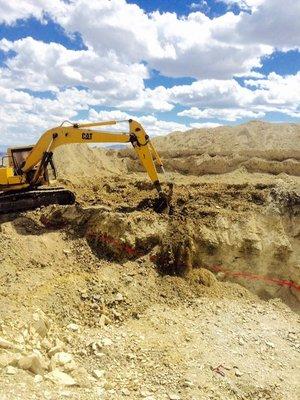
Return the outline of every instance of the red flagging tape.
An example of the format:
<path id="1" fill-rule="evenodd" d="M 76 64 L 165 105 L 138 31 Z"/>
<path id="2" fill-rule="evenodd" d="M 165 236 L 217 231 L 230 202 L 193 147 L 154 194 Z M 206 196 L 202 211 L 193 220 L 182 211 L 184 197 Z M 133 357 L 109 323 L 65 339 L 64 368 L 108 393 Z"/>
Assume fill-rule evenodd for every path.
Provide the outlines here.
<path id="1" fill-rule="evenodd" d="M 234 271 L 227 269 L 220 265 L 214 265 L 212 266 L 206 266 L 206 268 L 211 270 L 215 272 L 222 272 L 227 275 L 239 278 L 243 278 L 249 280 L 255 280 L 262 281 L 269 284 L 274 284 L 285 287 L 293 288 L 298 291 L 300 291 L 300 285 L 292 281 L 260 275 L 254 274 L 249 272 L 239 271 Z M 140 257 L 145 255 L 144 253 L 132 247 L 117 240 L 106 234 L 101 234 L 89 233 L 88 238 L 96 241 L 111 245 L 116 251 L 127 253 L 127 255 L 136 257 Z M 149 258 L 153 262 L 157 261 L 155 255 L 153 255 Z"/>
<path id="2" fill-rule="evenodd" d="M 226 274 L 234 277 L 243 278 L 250 280 L 256 280 L 263 281 L 270 284 L 276 284 L 280 286 L 284 286 L 288 287 L 293 288 L 300 291 L 300 285 L 292 281 L 277 278 L 269 277 L 267 276 L 254 274 L 249 272 L 237 271 L 233 271 L 226 269 L 222 266 L 218 265 L 218 266 L 214 265 L 216 266 L 212 266 L 206 267 L 216 272 L 222 272 Z"/>

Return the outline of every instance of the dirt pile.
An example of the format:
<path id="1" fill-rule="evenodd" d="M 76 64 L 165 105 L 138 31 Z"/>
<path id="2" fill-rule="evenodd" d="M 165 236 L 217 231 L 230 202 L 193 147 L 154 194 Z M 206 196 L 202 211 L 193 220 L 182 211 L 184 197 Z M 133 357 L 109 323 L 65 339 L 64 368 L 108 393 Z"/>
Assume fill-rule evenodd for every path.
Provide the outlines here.
<path id="1" fill-rule="evenodd" d="M 298 149 L 298 145 L 300 137 L 300 124 L 292 124 L 270 123 L 259 121 L 253 121 L 245 124 L 234 126 L 224 126 L 213 128 L 192 129 L 183 133 L 179 132 L 172 133 L 166 136 L 154 138 L 153 143 L 163 151 L 170 151 L 201 150 L 207 153 L 212 153 L 220 155 L 232 154 L 234 153 L 260 157 L 268 159 L 274 159 L 281 160 L 289 158 L 299 158 L 300 149 Z"/>
<path id="2" fill-rule="evenodd" d="M 252 173 L 257 172 L 276 174 L 285 173 L 291 175 L 300 176 L 300 151 L 299 147 L 300 137 L 300 124 L 277 124 L 255 121 L 249 123 L 232 127 L 226 126 L 204 129 L 194 129 L 184 132 L 175 132 L 163 137 L 154 138 L 153 142 L 162 156 L 166 169 L 184 174 L 200 175 L 205 174 L 219 174 L 231 172 L 242 167 L 247 171 Z M 134 154 L 129 150 L 123 150 L 118 153 L 127 159 L 128 170 L 142 170 L 135 160 Z"/>
<path id="3" fill-rule="evenodd" d="M 84 144 L 76 144 L 74 145 L 62 146 L 55 151 L 54 158 L 59 179 L 69 179 L 76 180 L 77 183 L 88 177 L 102 176 L 123 173 L 127 170 L 125 163 L 123 160 L 117 157 L 116 152 L 104 148 L 90 147 Z"/>

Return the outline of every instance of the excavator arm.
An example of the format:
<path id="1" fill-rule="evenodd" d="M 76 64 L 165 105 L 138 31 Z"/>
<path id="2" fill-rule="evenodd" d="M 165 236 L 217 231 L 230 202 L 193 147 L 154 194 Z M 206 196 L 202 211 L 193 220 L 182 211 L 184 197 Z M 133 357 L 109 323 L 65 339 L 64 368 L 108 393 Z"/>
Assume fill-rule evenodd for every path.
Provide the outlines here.
<path id="1" fill-rule="evenodd" d="M 43 190 L 43 198 L 40 202 L 41 205 L 51 203 L 49 199 L 49 189 L 47 193 L 41 187 L 49 181 L 47 173 L 47 165 L 54 166 L 52 159 L 53 153 L 57 147 L 68 144 L 83 143 L 131 143 L 141 163 L 144 167 L 159 194 L 159 209 L 167 207 L 168 200 L 166 195 L 163 193 L 154 161 L 161 167 L 164 172 L 161 160 L 157 152 L 141 124 L 136 121 L 129 119 L 129 132 L 113 132 L 90 129 L 99 127 L 114 125 L 122 121 L 113 121 L 78 124 L 63 125 L 51 129 L 45 132 L 40 138 L 36 144 L 28 149 L 24 148 L 9 149 L 10 158 L 14 159 L 13 154 L 19 151 L 23 154 L 25 149 L 26 155 L 22 161 L 14 162 L 8 167 L 0 167 L 0 211 L 10 209 L 10 203 L 22 197 L 27 205 L 29 199 L 30 207 L 33 208 L 37 198 L 41 199 L 41 191 Z M 61 204 L 70 204 L 75 198 L 71 196 L 66 192 L 60 192 L 60 198 L 70 198 Z M 52 191 L 52 196 L 57 198 L 57 194 Z M 32 200 L 33 191 L 35 191 L 35 199 Z M 1 207 L 1 203 L 5 200 L 5 205 Z"/>
<path id="2" fill-rule="evenodd" d="M 147 172 L 156 189 L 157 189 L 160 195 L 162 192 L 154 162 L 155 159 L 160 167 L 163 166 L 158 154 L 141 124 L 133 120 L 129 120 L 129 133 L 100 131 L 89 129 L 91 127 L 97 127 L 106 125 L 115 125 L 118 121 L 111 121 L 94 123 L 80 124 L 74 124 L 71 126 L 62 126 L 51 129 L 45 132 L 33 148 L 22 168 L 22 173 L 27 174 L 35 168 L 37 168 L 30 182 L 33 186 L 37 183 L 51 157 L 53 152 L 57 147 L 68 144 L 81 143 L 131 143 L 142 164 Z"/>

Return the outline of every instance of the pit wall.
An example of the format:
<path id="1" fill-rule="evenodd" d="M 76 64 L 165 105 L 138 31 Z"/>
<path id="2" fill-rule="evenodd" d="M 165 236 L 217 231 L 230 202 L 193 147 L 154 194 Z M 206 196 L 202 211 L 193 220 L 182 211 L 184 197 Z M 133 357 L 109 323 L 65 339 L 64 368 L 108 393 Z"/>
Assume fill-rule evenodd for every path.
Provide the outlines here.
<path id="1" fill-rule="evenodd" d="M 269 212 L 261 213 L 250 211 L 236 215 L 222 210 L 212 215 L 204 215 L 197 220 L 181 219 L 167 215 L 156 214 L 151 211 L 136 211 L 128 213 L 115 212 L 102 209 L 83 209 L 73 206 L 60 208 L 59 219 L 76 227 L 86 238 L 91 248 L 100 258 L 104 257 L 122 263 L 130 259 L 134 260 L 145 257 L 155 264 L 161 274 L 178 274 L 183 275 L 191 268 L 204 267 L 216 273 L 219 279 L 230 280 L 240 283 L 263 298 L 279 297 L 295 308 L 299 307 L 300 296 L 299 277 L 300 273 L 299 252 L 300 215 Z M 53 216 L 48 212 L 45 222 L 53 220 Z"/>

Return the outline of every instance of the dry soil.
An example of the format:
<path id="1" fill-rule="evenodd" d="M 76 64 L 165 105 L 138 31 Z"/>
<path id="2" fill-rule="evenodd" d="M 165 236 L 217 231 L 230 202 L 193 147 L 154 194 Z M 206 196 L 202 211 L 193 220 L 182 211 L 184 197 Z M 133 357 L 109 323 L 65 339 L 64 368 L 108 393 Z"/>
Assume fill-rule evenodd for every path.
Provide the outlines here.
<path id="1" fill-rule="evenodd" d="M 170 180 L 175 186 L 169 213 L 157 214 L 152 210 L 155 192 L 130 151 L 114 151 L 77 146 L 61 149 L 56 155 L 60 183 L 77 192 L 77 203 L 73 206 L 52 206 L 29 212 L 1 216 L 0 237 L 0 399 L 74 399 L 219 400 L 298 399 L 300 387 L 299 354 L 300 350 L 299 299 L 299 190 L 299 125 L 272 125 L 264 123 L 252 123 L 239 127 L 192 131 L 184 135 L 177 133 L 155 140 L 168 171 L 166 176 L 160 175 L 165 191 Z"/>

